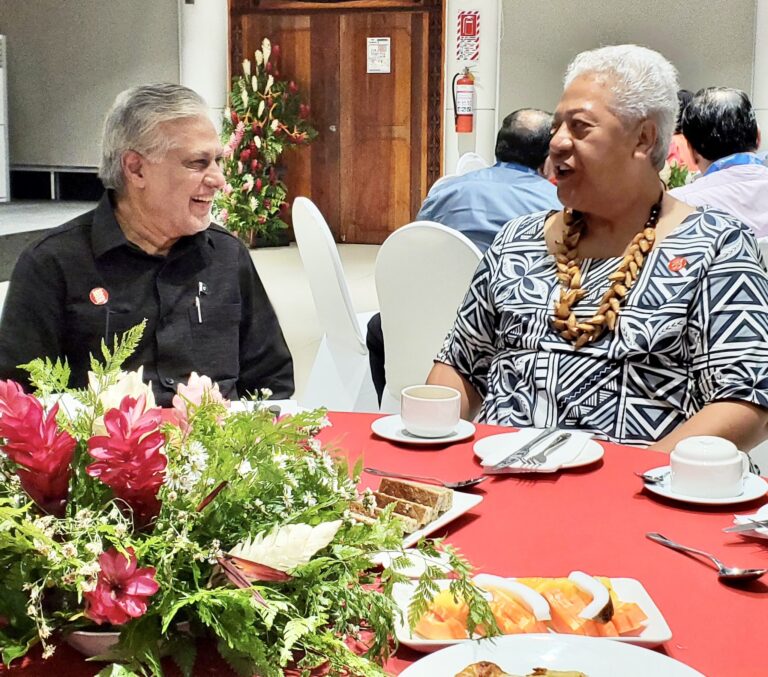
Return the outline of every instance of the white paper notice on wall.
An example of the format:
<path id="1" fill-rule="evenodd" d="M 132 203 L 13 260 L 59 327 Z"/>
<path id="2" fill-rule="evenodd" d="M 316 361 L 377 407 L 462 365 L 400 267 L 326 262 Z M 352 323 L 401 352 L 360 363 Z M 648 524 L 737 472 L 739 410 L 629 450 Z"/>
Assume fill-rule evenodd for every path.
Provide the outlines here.
<path id="1" fill-rule="evenodd" d="M 456 59 L 459 61 L 475 61 L 479 60 L 480 35 L 480 12 L 477 10 L 465 11 L 463 10 L 458 12 L 457 23 L 457 42 Z"/>
<path id="2" fill-rule="evenodd" d="M 390 37 L 369 37 L 367 40 L 367 73 L 391 73 L 391 41 Z"/>

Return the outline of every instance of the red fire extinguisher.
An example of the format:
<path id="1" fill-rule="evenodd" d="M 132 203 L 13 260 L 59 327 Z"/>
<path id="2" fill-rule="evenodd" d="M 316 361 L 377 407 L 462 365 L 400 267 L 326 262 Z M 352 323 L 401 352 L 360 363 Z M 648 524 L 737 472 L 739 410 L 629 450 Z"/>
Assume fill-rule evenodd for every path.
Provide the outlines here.
<path id="1" fill-rule="evenodd" d="M 454 111 L 455 117 L 455 131 L 458 133 L 471 133 L 473 129 L 474 101 L 475 86 L 474 85 L 474 78 L 469 69 L 465 68 L 462 74 L 458 73 L 454 75 L 452 86 Z"/>

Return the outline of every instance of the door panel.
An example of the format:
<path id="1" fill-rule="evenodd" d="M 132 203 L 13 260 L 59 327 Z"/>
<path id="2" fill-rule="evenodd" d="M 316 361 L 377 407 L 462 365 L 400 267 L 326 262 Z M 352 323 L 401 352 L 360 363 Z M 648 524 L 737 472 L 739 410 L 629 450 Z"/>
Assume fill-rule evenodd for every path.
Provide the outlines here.
<path id="1" fill-rule="evenodd" d="M 341 202 L 342 238 L 352 242 L 381 243 L 390 231 L 410 220 L 411 54 L 410 38 L 411 18 L 408 14 L 370 14 L 345 15 L 341 20 L 341 53 L 346 55 L 341 64 L 342 83 L 355 83 L 355 87 L 342 87 L 341 168 L 342 183 L 358 189 L 342 191 Z M 366 41 L 367 37 L 390 37 L 391 55 L 391 73 L 367 73 Z"/>

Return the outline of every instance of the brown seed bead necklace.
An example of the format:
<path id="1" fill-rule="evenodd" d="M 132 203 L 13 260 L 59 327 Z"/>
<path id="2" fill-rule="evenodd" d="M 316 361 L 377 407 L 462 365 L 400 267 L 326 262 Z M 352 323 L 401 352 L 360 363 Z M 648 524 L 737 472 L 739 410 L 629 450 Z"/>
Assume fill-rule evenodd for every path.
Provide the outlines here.
<path id="1" fill-rule="evenodd" d="M 561 284 L 559 299 L 555 303 L 552 324 L 563 338 L 574 343 L 574 348 L 578 349 L 598 339 L 606 330 L 613 331 L 622 302 L 637 278 L 645 260 L 645 255 L 652 249 L 656 234 L 655 230 L 661 211 L 662 195 L 651 208 L 649 217 L 641 230 L 636 234 L 627 248 L 617 270 L 608 277 L 612 284 L 603 295 L 596 313 L 590 318 L 583 321 L 578 320 L 572 307 L 588 293 L 581 287 L 582 279 L 578 254 L 578 243 L 586 224 L 582 213 L 568 209 L 564 211 L 565 232 L 562 242 L 556 242 L 556 255 L 557 277 Z"/>

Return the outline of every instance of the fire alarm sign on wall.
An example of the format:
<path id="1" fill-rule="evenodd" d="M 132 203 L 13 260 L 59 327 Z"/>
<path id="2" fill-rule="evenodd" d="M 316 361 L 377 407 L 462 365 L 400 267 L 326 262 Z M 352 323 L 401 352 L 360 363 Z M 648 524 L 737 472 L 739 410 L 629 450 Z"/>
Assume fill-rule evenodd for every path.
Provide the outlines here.
<path id="1" fill-rule="evenodd" d="M 466 10 L 458 12 L 457 29 L 457 47 L 456 58 L 460 61 L 476 61 L 479 59 L 480 31 L 479 10 Z"/>

